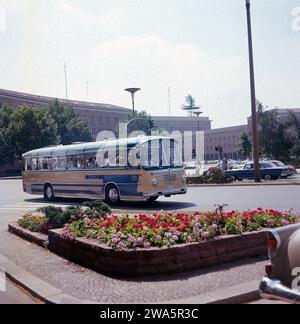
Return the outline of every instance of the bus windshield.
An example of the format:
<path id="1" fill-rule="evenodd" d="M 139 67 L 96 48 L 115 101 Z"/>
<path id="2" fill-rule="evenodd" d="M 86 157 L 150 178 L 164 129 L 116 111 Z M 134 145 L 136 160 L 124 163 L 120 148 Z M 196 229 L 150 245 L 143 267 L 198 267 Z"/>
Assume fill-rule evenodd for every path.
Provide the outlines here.
<path id="1" fill-rule="evenodd" d="M 140 146 L 139 157 L 141 167 L 146 170 L 164 169 L 173 168 L 181 168 L 183 165 L 182 157 L 180 151 L 179 145 L 176 141 L 167 139 L 162 139 L 158 140 L 153 140 L 143 144 Z"/>

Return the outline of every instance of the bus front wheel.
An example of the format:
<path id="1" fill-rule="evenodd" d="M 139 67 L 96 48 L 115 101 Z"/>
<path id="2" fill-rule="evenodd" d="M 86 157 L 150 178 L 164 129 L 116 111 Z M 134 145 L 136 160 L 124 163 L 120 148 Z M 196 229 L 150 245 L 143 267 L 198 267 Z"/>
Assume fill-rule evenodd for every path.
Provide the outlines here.
<path id="1" fill-rule="evenodd" d="M 118 188 L 114 185 L 109 185 L 106 189 L 105 201 L 110 205 L 115 205 L 120 202 L 120 196 Z"/>
<path id="2" fill-rule="evenodd" d="M 159 199 L 159 196 L 156 196 L 148 198 L 147 202 L 148 200 L 148 204 L 149 202 L 151 204 L 155 202 Z"/>
<path id="3" fill-rule="evenodd" d="M 44 198 L 48 201 L 53 201 L 54 199 L 54 194 L 53 189 L 51 185 L 46 185 L 44 189 Z"/>

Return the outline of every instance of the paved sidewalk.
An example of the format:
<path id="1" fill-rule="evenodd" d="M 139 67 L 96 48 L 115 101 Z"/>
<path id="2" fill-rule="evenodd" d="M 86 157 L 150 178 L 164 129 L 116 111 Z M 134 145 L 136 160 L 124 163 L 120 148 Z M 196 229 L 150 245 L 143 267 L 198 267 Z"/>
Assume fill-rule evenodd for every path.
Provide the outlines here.
<path id="1" fill-rule="evenodd" d="M 260 280 L 264 273 L 265 258 L 257 258 L 246 260 L 202 270 L 186 272 L 182 274 L 154 277 L 143 277 L 138 279 L 116 278 L 103 275 L 69 262 L 35 245 L 29 243 L 7 232 L 7 225 L 9 221 L 15 221 L 23 213 L 9 210 L 0 212 L 0 253 L 20 267 L 52 286 L 73 297 L 101 303 L 159 303 L 180 300 L 194 297 L 256 280 Z"/>

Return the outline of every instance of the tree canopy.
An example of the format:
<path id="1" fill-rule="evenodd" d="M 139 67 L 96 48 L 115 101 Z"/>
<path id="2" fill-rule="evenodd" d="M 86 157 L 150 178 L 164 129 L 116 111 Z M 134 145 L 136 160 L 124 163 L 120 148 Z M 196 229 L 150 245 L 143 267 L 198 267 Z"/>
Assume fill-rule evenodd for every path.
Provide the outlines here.
<path id="1" fill-rule="evenodd" d="M 252 144 L 247 133 L 243 132 L 240 137 L 241 143 L 240 142 L 241 148 L 240 152 L 247 158 L 250 158 L 250 155 L 252 151 Z"/>
<path id="2" fill-rule="evenodd" d="M 262 104 L 258 102 L 258 121 L 260 130 L 259 134 L 259 138 L 260 146 L 261 153 L 269 157 L 287 162 L 291 160 L 293 156 L 293 152 L 296 153 L 299 142 L 300 135 L 299 128 L 299 122 L 296 116 L 290 115 L 287 120 L 281 120 L 276 110 L 266 112 Z M 299 130 L 297 131 L 292 131 L 294 129 Z"/>
<path id="3" fill-rule="evenodd" d="M 151 132 L 155 131 L 159 131 L 155 123 L 151 117 L 150 115 L 149 115 L 144 111 L 133 114 L 134 113 L 129 114 L 126 122 L 128 123 L 128 128 L 127 130 L 128 136 L 137 132 L 142 132 L 146 134 L 147 135 L 151 135 Z"/>
<path id="4" fill-rule="evenodd" d="M 77 117 L 71 108 L 60 105 L 57 101 L 49 107 L 39 108 L 35 108 L 26 105 L 22 105 L 13 110 L 10 106 L 4 105 L 0 110 L 0 164 L 4 164 L 21 158 L 22 153 L 35 149 L 52 145 L 66 144 L 70 144 L 74 142 L 85 141 L 90 141 L 92 138 L 86 120 Z"/>

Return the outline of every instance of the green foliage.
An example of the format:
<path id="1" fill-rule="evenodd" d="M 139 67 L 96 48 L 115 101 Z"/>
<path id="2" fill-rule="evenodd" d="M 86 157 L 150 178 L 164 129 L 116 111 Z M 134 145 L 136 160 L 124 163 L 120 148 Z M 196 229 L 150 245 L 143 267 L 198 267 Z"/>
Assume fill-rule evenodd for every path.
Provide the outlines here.
<path id="1" fill-rule="evenodd" d="M 252 151 L 252 145 L 249 139 L 249 138 L 248 134 L 244 133 L 242 133 L 240 137 L 241 143 L 240 142 L 241 147 L 241 151 L 240 152 L 247 158 L 249 158 Z"/>
<path id="2" fill-rule="evenodd" d="M 48 146 L 62 144 L 70 144 L 74 142 L 82 142 L 92 140 L 87 120 L 77 117 L 72 108 L 63 106 L 58 101 L 46 108 L 34 108 L 30 106 L 22 105 L 14 110 L 5 104 L 0 110 L 0 164 L 4 164 L 8 162 L 12 162 L 16 159 L 21 159 L 22 153 L 35 149 Z"/>
<path id="3" fill-rule="evenodd" d="M 68 218 L 69 214 L 66 214 L 64 213 L 62 208 L 58 207 L 51 206 L 48 206 L 37 209 L 39 210 L 37 211 L 43 213 L 48 220 L 48 224 L 52 227 L 50 228 L 60 228 L 64 226 L 69 220 Z"/>
<path id="4" fill-rule="evenodd" d="M 126 123 L 128 123 L 128 135 L 132 134 L 134 136 L 138 133 L 144 132 L 147 135 L 151 135 L 152 132 L 159 132 L 158 128 L 153 120 L 150 115 L 149 115 L 144 111 L 136 113 L 135 113 L 133 117 L 133 113 L 129 114 Z"/>
<path id="5" fill-rule="evenodd" d="M 61 104 L 56 100 L 53 104 L 48 107 L 48 112 L 55 121 L 57 125 L 58 129 L 58 134 L 60 138 L 60 143 L 64 145 L 70 144 L 74 142 L 82 142 L 91 141 L 92 137 L 89 129 L 87 120 L 76 116 L 72 108 Z"/>
<path id="6" fill-rule="evenodd" d="M 13 162 L 14 158 L 14 152 L 9 131 L 9 127 L 11 123 L 13 114 L 13 111 L 10 106 L 4 105 L 3 106 L 0 110 L 0 164 L 3 164 Z"/>
<path id="7" fill-rule="evenodd" d="M 27 151 L 37 148 L 58 144 L 57 127 L 56 123 L 51 117 L 47 111 L 43 109 L 39 110 L 33 108 L 29 106 L 21 106 L 13 113 L 11 122 L 8 128 L 8 134 L 14 149 L 14 153 L 16 158 L 21 159 L 22 154 Z"/>
<path id="8" fill-rule="evenodd" d="M 204 172 L 202 176 L 196 177 L 191 177 L 186 180 L 190 184 L 224 184 L 232 182 L 232 179 L 228 176 L 221 170 L 218 168 L 210 168 L 209 170 Z"/>
<path id="9" fill-rule="evenodd" d="M 87 207 L 93 212 L 95 212 L 96 211 L 100 217 L 102 217 L 106 215 L 110 215 L 112 212 L 110 208 L 107 204 L 100 200 L 97 200 L 93 201 L 88 201 L 83 203 L 83 206 Z"/>
<path id="10" fill-rule="evenodd" d="M 279 117 L 276 111 L 264 111 L 264 106 L 260 103 L 258 103 L 258 121 L 260 128 L 260 132 L 259 136 L 260 146 L 261 153 L 269 157 L 286 162 L 290 161 L 292 156 L 295 155 L 297 156 L 300 152 L 300 126 L 299 122 L 295 116 L 290 116 L 288 121 L 282 120 Z"/>
<path id="11" fill-rule="evenodd" d="M 45 216 L 30 214 L 26 214 L 20 219 L 19 219 L 18 223 L 22 228 L 27 229 L 33 232 L 41 232 L 41 229 L 48 220 Z"/>

